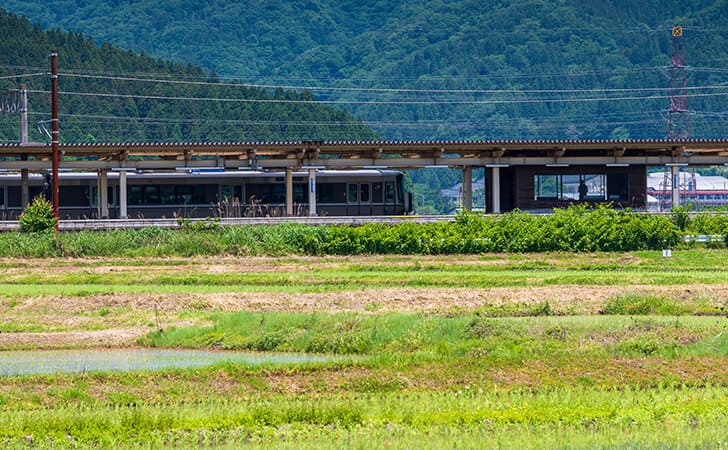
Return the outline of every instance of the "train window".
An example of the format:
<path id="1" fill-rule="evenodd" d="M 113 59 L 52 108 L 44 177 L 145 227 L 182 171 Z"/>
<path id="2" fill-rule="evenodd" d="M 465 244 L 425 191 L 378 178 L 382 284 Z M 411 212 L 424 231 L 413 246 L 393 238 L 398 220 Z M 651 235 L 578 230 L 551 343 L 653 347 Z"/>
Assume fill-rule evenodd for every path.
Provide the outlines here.
<path id="1" fill-rule="evenodd" d="M 369 197 L 370 192 L 370 188 L 369 184 L 361 184 L 360 187 L 360 198 L 361 202 L 367 203 L 370 202 L 370 195 Z"/>
<path id="2" fill-rule="evenodd" d="M 374 182 L 376 183 L 372 183 L 372 202 L 377 203 L 382 203 L 383 199 L 383 183 L 379 182 Z"/>
<path id="3" fill-rule="evenodd" d="M 179 202 L 176 195 L 175 190 L 175 185 L 160 185 L 159 189 L 160 191 L 160 199 L 162 204 L 178 204 Z"/>
<path id="4" fill-rule="evenodd" d="M 347 190 L 348 196 L 347 194 L 347 199 L 348 203 L 357 203 L 358 199 L 358 185 L 356 184 L 348 184 Z"/>
<path id="5" fill-rule="evenodd" d="M 81 207 L 85 206 L 88 207 L 90 203 L 89 194 L 89 186 L 60 186 L 59 191 L 59 201 L 61 205 L 71 207 Z"/>
<path id="6" fill-rule="evenodd" d="M 193 199 L 193 203 L 198 204 L 209 204 L 215 202 L 218 192 L 218 185 L 212 184 L 206 184 L 204 185 L 194 185 L 192 193 Z"/>
<path id="7" fill-rule="evenodd" d="M 298 183 L 293 185 L 293 199 L 294 203 L 302 203 L 304 202 L 306 198 L 305 196 L 305 192 L 307 185 L 302 184 Z"/>
<path id="8" fill-rule="evenodd" d="M 220 185 L 220 200 L 222 201 L 226 201 L 231 202 L 232 200 L 232 189 L 231 185 L 230 185 L 224 184 L 226 185 Z"/>
<path id="9" fill-rule="evenodd" d="M 272 203 L 277 203 L 282 204 L 286 202 L 285 195 L 285 184 L 275 184 L 271 186 L 272 196 Z"/>
<path id="10" fill-rule="evenodd" d="M 21 199 L 21 191 L 19 186 L 8 186 L 7 189 L 8 202 L 7 205 L 9 207 L 20 207 Z M 32 202 L 32 196 L 31 199 Z"/>
<path id="11" fill-rule="evenodd" d="M 240 202 L 241 201 L 243 196 L 242 191 L 242 186 L 240 185 L 234 185 L 233 187 L 233 191 L 234 201 Z"/>
<path id="12" fill-rule="evenodd" d="M 144 204 L 149 205 L 156 205 L 160 204 L 160 186 L 156 185 L 146 185 L 143 190 L 144 194 Z"/>
<path id="13" fill-rule="evenodd" d="M 4 206 L 5 204 L 5 192 L 3 187 L 0 187 L 0 206 Z"/>
<path id="14" fill-rule="evenodd" d="M 175 188 L 176 198 L 177 204 L 188 204 L 192 203 L 193 199 L 193 186 L 189 185 L 176 185 Z"/>
<path id="15" fill-rule="evenodd" d="M 316 196 L 318 203 L 344 203 L 346 200 L 346 183 L 317 183 Z"/>
<path id="16" fill-rule="evenodd" d="M 265 204 L 270 203 L 271 199 L 270 185 L 260 184 L 250 184 L 246 186 L 247 203 L 259 202 Z"/>
<path id="17" fill-rule="evenodd" d="M 142 205 L 143 201 L 142 186 L 132 185 L 128 187 L 128 205 Z"/>
<path id="18" fill-rule="evenodd" d="M 395 200 L 395 195 L 394 182 L 389 182 L 389 181 L 385 183 L 385 202 L 388 203 L 393 203 Z"/>

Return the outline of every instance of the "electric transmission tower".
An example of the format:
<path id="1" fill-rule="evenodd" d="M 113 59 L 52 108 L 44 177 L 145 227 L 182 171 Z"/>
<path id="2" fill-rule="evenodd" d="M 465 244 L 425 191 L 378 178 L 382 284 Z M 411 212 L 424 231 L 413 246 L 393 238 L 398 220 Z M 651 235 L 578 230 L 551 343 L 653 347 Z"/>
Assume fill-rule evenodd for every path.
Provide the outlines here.
<path id="1" fill-rule="evenodd" d="M 685 63 L 685 51 L 683 39 L 683 28 L 679 25 L 672 27 L 672 50 L 671 65 L 669 69 L 670 79 L 670 103 L 668 113 L 668 140 L 685 140 L 690 138 L 689 121 L 687 105 L 687 77 Z"/>

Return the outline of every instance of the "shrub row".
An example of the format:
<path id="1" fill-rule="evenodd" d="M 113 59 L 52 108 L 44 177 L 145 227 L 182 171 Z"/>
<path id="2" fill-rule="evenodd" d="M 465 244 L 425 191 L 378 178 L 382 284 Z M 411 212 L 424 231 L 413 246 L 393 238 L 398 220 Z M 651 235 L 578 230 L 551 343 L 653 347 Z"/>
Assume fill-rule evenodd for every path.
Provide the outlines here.
<path id="1" fill-rule="evenodd" d="M 653 250 L 680 245 L 683 234 L 669 217 L 620 211 L 605 207 L 590 209 L 583 206 L 573 206 L 566 209 L 555 210 L 554 214 L 538 216 L 516 211 L 498 216 L 483 216 L 473 213 L 461 213 L 453 223 L 405 223 L 396 225 L 368 224 L 361 226 L 314 226 L 295 224 L 260 226 L 211 227 L 207 229 L 184 228 L 180 230 L 150 228 L 139 230 L 119 230 L 106 232 L 28 233 L 0 233 L 0 256 L 18 257 L 79 256 L 95 257 L 123 256 L 184 256 L 225 254 L 236 255 L 272 255 L 295 254 L 334 255 L 365 254 L 422 254 L 566 251 L 573 252 Z M 728 235 L 728 223 L 710 224 L 711 234 Z M 693 222 L 708 230 L 707 221 Z"/>

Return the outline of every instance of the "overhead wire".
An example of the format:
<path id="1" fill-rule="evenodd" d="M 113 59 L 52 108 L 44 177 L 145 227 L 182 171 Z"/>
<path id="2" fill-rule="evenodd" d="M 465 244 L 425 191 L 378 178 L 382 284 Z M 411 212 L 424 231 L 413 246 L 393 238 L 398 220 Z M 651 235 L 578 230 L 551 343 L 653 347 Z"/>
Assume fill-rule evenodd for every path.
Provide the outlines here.
<path id="1" fill-rule="evenodd" d="M 618 88 L 565 89 L 428 89 L 406 88 L 345 87 L 300 85 L 286 85 L 239 83 L 223 83 L 195 81 L 159 79 L 101 75 L 89 75 L 73 73 L 59 73 L 63 76 L 121 81 L 132 81 L 170 84 L 197 85 L 223 87 L 238 87 L 268 89 L 274 89 L 279 88 L 293 90 L 323 91 L 368 92 L 395 93 L 482 93 L 488 94 L 499 93 L 578 93 L 601 92 L 655 92 L 670 91 L 669 87 Z M 728 89 L 727 85 L 709 85 L 707 86 L 691 86 L 685 88 L 688 90 L 717 89 Z"/>

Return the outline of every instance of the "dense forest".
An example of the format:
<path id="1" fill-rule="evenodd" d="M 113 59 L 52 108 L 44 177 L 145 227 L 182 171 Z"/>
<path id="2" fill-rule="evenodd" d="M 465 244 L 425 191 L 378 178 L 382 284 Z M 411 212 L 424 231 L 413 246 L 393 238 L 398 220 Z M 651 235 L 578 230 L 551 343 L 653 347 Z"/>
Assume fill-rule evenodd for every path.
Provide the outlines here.
<path id="1" fill-rule="evenodd" d="M 49 92 L 50 50 L 58 49 L 59 89 L 66 94 L 59 95 L 60 137 L 65 142 L 96 141 L 210 141 L 371 139 L 378 136 L 345 110 L 314 103 L 310 92 L 278 89 L 264 89 L 222 84 L 216 74 L 193 65 L 170 62 L 104 44 L 98 45 L 82 34 L 54 29 L 43 31 L 39 25 L 0 10 L 0 93 L 18 89 L 20 83 L 27 83 L 29 90 L 29 105 L 30 139 L 36 141 L 49 140 L 42 130 L 50 118 Z M 0 115 L 0 142 L 19 141 L 19 118 L 14 115 Z M 177 97 L 173 101 L 159 97 Z M 204 99 L 224 99 L 223 101 L 199 100 Z M 198 100 L 180 100 L 193 97 Z"/>
<path id="2" fill-rule="evenodd" d="M 673 23 L 683 24 L 688 87 L 713 86 L 689 91 L 690 131 L 693 137 L 724 137 L 728 118 L 725 108 L 728 53 L 728 0 L 555 0 L 482 1 L 478 0 L 406 0 L 398 2 L 350 0 L 265 1 L 117 0 L 49 0 L 43 3 L 27 0 L 0 0 L 0 5 L 49 27 L 63 27 L 128 48 L 185 63 L 192 62 L 222 75 L 258 84 L 309 87 L 316 99 L 340 102 L 385 137 L 393 139 L 516 138 L 665 138 Z M 334 87 L 356 90 L 329 90 Z"/>

